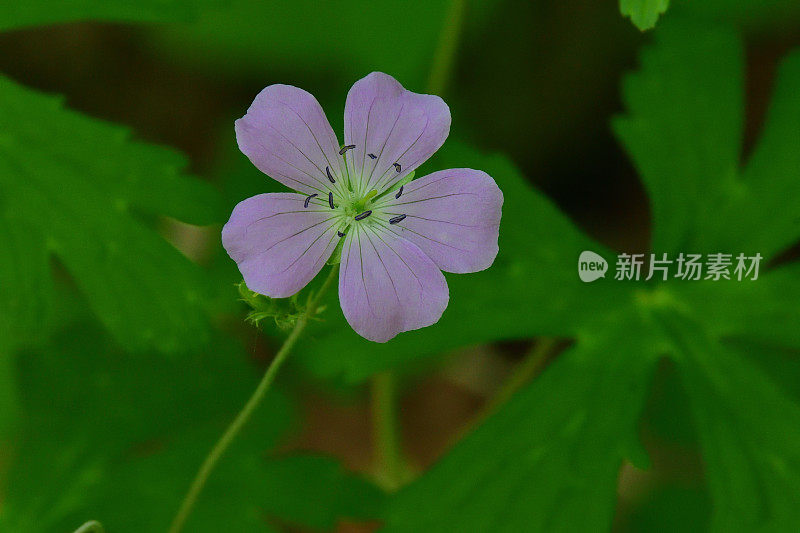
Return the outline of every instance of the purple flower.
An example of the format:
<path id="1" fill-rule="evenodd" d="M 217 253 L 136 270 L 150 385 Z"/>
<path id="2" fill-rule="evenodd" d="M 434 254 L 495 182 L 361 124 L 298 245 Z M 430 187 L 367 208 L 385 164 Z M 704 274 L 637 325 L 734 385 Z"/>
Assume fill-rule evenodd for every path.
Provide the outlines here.
<path id="1" fill-rule="evenodd" d="M 222 232 L 222 243 L 251 290 L 275 298 L 289 297 L 312 280 L 342 241 L 339 298 L 344 315 L 354 330 L 367 339 L 384 343 L 399 333 L 437 323 L 447 305 L 450 293 L 441 270 L 458 273 L 476 272 L 490 267 L 496 256 L 503 195 L 492 178 L 482 171 L 463 168 L 439 171 L 409 182 L 410 174 L 442 145 L 448 135 L 451 120 L 449 108 L 440 97 L 407 92 L 393 77 L 376 71 L 355 83 L 348 93 L 344 115 L 345 145 L 341 147 L 318 101 L 306 91 L 288 85 L 271 85 L 259 93 L 245 116 L 235 122 L 238 146 L 257 168 L 298 193 L 270 193 L 255 196 L 238 203 Z"/>

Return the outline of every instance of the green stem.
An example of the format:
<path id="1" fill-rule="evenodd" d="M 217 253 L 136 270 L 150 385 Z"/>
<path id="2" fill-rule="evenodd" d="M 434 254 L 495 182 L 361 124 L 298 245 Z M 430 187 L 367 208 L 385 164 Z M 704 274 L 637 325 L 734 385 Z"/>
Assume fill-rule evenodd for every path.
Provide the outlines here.
<path id="1" fill-rule="evenodd" d="M 217 442 L 203 462 L 182 502 L 168 533 L 177 533 L 181 531 L 208 479 L 218 462 L 253 414 L 265 396 L 274 380 L 279 369 L 285 361 L 294 345 L 310 320 L 316 313 L 322 298 L 332 284 L 338 271 L 338 265 L 334 265 L 319 291 L 310 298 L 305 311 L 298 319 L 293 329 L 270 364 L 253 394 L 242 409 Z"/>
<path id="2" fill-rule="evenodd" d="M 545 337 L 539 340 L 520 363 L 516 367 L 511 375 L 499 389 L 485 408 L 480 420 L 491 414 L 498 408 L 506 403 L 516 392 L 534 379 L 540 373 L 550 356 L 558 345 L 558 339 Z"/>
<path id="3" fill-rule="evenodd" d="M 74 533 L 104 533 L 104 529 L 102 525 L 98 521 L 92 520 L 85 523 L 77 529 Z"/>
<path id="4" fill-rule="evenodd" d="M 394 375 L 390 372 L 383 372 L 373 377 L 371 393 L 373 430 L 373 440 L 377 463 L 377 480 L 388 492 L 393 492 L 401 487 L 406 478 L 407 471 L 404 459 L 402 454 L 401 435 L 398 422 L 397 403 L 397 391 Z"/>
<path id="5" fill-rule="evenodd" d="M 460 37 L 465 8 L 466 0 L 452 0 L 450 4 L 435 54 L 428 82 L 428 91 L 433 94 L 443 94 L 451 73 Z"/>

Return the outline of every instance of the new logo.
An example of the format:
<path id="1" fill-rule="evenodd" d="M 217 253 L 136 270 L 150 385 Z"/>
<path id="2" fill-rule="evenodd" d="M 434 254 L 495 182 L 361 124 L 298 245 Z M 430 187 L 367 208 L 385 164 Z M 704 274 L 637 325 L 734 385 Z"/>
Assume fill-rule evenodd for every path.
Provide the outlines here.
<path id="1" fill-rule="evenodd" d="M 580 255 L 578 261 L 578 274 L 581 280 L 588 283 L 605 276 L 605 274 L 608 269 L 608 264 L 604 258 L 596 253 L 591 251 L 583 251 Z"/>

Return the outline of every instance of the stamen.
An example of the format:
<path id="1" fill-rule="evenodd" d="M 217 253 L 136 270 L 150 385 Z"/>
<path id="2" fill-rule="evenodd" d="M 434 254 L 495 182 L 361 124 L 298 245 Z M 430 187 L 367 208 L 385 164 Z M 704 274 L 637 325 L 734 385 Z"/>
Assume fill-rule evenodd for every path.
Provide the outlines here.
<path id="1" fill-rule="evenodd" d="M 378 157 L 374 154 L 372 153 L 368 153 L 370 154 L 367 154 L 370 158 L 374 160 L 375 159 Z"/>
<path id="2" fill-rule="evenodd" d="M 403 192 L 404 186 L 405 185 L 401 185 L 401 186 L 396 195 L 395 196 L 396 199 L 399 199 Z"/>
<path id="3" fill-rule="evenodd" d="M 340 237 L 346 236 L 344 235 L 346 234 L 340 231 L 337 231 L 337 235 Z"/>
<path id="4" fill-rule="evenodd" d="M 307 196 L 304 202 L 304 208 L 308 208 L 310 200 L 319 195 L 316 193 L 310 194 L 312 195 Z"/>
<path id="5" fill-rule="evenodd" d="M 329 192 L 328 198 L 328 202 L 331 209 L 335 209 L 335 206 L 333 200 L 333 196 L 332 192 Z"/>
<path id="6" fill-rule="evenodd" d="M 393 163 L 394 168 L 395 166 L 396 172 L 400 173 L 401 171 L 401 165 L 399 163 L 395 162 L 396 163 Z"/>
<path id="7" fill-rule="evenodd" d="M 335 180 L 332 175 L 330 171 L 329 167 L 326 166 L 326 171 L 327 177 L 331 183 L 335 183 Z"/>
<path id="8" fill-rule="evenodd" d="M 347 151 L 356 147 L 356 145 L 346 145 L 339 150 L 339 155 L 344 155 Z"/>
<path id="9" fill-rule="evenodd" d="M 372 210 L 368 210 L 364 212 L 363 212 L 358 215 L 354 217 L 354 220 L 359 221 L 364 219 L 368 217 L 372 214 Z"/>
<path id="10" fill-rule="evenodd" d="M 390 219 L 389 222 L 391 224 L 396 224 L 400 222 L 405 219 L 407 215 L 405 214 L 401 214 Z"/>

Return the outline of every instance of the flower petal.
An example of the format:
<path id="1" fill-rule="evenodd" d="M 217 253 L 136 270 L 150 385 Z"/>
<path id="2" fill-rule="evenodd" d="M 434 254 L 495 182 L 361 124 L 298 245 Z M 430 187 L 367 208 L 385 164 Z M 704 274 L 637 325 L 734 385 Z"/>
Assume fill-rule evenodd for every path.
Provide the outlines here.
<path id="1" fill-rule="evenodd" d="M 416 244 L 441 269 L 448 272 L 463 273 L 484 270 L 492 264 L 498 252 L 498 239 L 503 199 L 502 193 L 491 176 L 482 171 L 462 168 L 439 171 L 412 181 L 404 186 L 400 198 L 395 198 L 395 194 L 388 194 L 384 203 L 379 204 L 381 212 L 386 219 L 407 215 L 394 225 L 387 225 L 392 231 Z"/>
<path id="2" fill-rule="evenodd" d="M 415 169 L 432 155 L 444 142 L 448 135 L 451 121 L 449 108 L 439 96 L 414 93 L 404 89 L 401 84 L 389 75 L 378 72 L 373 72 L 353 85 L 348 94 L 345 109 L 344 124 L 346 145 L 356 145 L 346 154 L 349 172 L 359 184 L 359 191 L 365 193 L 373 189 L 381 192 Z"/>
<path id="3" fill-rule="evenodd" d="M 443 275 L 435 265 L 416 245 L 391 233 L 357 225 L 349 231 L 343 248 L 339 287 L 340 304 L 347 321 L 358 334 L 372 341 L 385 342 L 399 333 L 428 326 L 438 321 L 447 305 L 449 298 L 449 291 Z"/>
<path id="4" fill-rule="evenodd" d="M 248 287 L 255 292 L 277 298 L 288 297 L 298 292 L 319 272 L 333 251 L 338 241 L 337 230 L 340 225 L 338 217 L 317 198 L 304 208 L 305 196 L 292 193 L 270 193 L 255 196 L 240 202 L 234 209 L 230 219 L 222 229 L 222 243 L 229 255 L 236 263 Z"/>
<path id="5" fill-rule="evenodd" d="M 310 93 L 296 87 L 278 84 L 266 87 L 256 97 L 246 114 L 235 122 L 236 137 L 240 149 L 258 169 L 285 185 L 299 192 L 327 194 L 332 187 L 336 191 L 344 184 L 341 178 L 345 169 L 342 157 L 338 155 L 338 141 L 319 103 Z M 326 167 L 330 168 L 332 175 L 339 182 L 335 185 L 330 183 L 326 175 Z"/>

